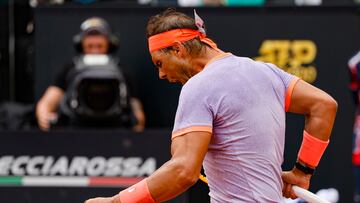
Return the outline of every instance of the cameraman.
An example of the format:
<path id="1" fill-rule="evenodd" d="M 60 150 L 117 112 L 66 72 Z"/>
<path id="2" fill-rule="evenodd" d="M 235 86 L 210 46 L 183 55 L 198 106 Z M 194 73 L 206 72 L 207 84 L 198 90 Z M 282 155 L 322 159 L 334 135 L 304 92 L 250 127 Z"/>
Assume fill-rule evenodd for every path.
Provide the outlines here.
<path id="1" fill-rule="evenodd" d="M 81 32 L 77 35 L 74 38 L 75 47 L 79 53 L 84 55 L 89 54 L 112 54 L 117 47 L 118 43 L 117 39 L 111 32 L 108 23 L 103 19 L 96 17 L 85 20 L 81 25 Z M 37 104 L 36 109 L 36 115 L 39 127 L 43 130 L 50 130 L 50 121 L 57 120 L 58 116 L 57 113 L 60 103 L 64 97 L 66 91 L 69 87 L 69 81 L 67 81 L 68 76 L 75 68 L 75 63 L 70 63 L 72 64 L 65 65 L 56 76 L 54 83 L 48 87 L 44 94 Z M 145 126 L 145 117 L 142 105 L 139 99 L 131 96 L 130 101 L 131 109 L 137 122 L 133 129 L 138 132 L 143 130 Z M 125 76 L 127 80 L 129 78 Z"/>

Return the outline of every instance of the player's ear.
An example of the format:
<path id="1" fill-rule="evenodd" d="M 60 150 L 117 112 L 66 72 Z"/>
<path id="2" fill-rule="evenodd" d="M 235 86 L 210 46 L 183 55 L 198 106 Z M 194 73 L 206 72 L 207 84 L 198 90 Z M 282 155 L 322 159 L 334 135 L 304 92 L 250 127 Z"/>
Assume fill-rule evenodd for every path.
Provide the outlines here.
<path id="1" fill-rule="evenodd" d="M 172 47 L 173 47 L 173 49 L 174 53 L 180 57 L 186 55 L 187 51 L 185 47 L 181 42 L 177 41 L 175 41 L 175 42 Z"/>

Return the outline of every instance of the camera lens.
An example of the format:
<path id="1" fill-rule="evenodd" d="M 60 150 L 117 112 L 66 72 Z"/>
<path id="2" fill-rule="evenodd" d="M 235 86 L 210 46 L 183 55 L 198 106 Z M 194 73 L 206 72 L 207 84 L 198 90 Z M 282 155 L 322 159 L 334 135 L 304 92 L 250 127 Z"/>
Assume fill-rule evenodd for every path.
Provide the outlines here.
<path id="1" fill-rule="evenodd" d="M 109 110 L 114 104 L 117 101 L 116 96 L 117 98 L 118 85 L 116 81 L 112 80 L 107 80 L 95 79 L 93 80 L 88 80 L 84 83 L 82 88 L 81 95 L 82 99 L 87 107 L 93 111 L 98 112 L 103 112 Z"/>

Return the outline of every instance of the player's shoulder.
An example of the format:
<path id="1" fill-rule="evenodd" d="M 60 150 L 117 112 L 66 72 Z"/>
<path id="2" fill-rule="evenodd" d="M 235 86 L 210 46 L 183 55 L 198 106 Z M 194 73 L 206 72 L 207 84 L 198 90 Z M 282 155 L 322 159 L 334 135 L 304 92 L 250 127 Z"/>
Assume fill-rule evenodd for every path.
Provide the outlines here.
<path id="1" fill-rule="evenodd" d="M 212 79 L 201 72 L 197 74 L 189 79 L 183 86 L 181 90 L 181 95 L 186 97 L 186 95 L 193 96 L 197 95 L 198 96 L 205 95 L 211 92 L 212 87 L 211 89 L 213 79 Z"/>
<path id="2" fill-rule="evenodd" d="M 234 56 L 228 59 L 228 60 L 221 64 L 220 65 L 224 66 L 228 66 L 245 67 L 253 68 L 256 67 L 263 67 L 266 63 L 264 62 L 255 60 L 249 57 L 244 56 L 240 56 L 232 55 Z"/>
<path id="3" fill-rule="evenodd" d="M 182 91 L 193 91 L 198 89 L 202 87 L 204 83 L 204 77 L 201 77 L 200 73 L 197 74 L 189 79 L 183 86 L 182 89 Z"/>

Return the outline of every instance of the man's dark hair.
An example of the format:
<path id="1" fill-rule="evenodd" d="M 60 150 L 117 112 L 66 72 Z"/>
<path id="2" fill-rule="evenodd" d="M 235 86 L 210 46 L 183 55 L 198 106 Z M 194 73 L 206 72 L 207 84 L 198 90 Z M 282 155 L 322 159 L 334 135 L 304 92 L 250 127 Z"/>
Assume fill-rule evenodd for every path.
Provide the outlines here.
<path id="1" fill-rule="evenodd" d="M 107 39 L 109 46 L 108 53 L 115 53 L 119 45 L 119 40 L 117 36 L 113 33 L 112 32 L 110 26 L 106 20 L 102 18 L 98 17 L 93 17 L 86 19 L 80 26 L 80 32 L 76 35 L 73 38 L 74 45 L 77 52 L 79 53 L 83 53 L 83 48 L 82 46 L 84 38 L 85 38 L 89 36 L 103 36 Z"/>
<path id="2" fill-rule="evenodd" d="M 168 8 L 163 12 L 157 15 L 150 17 L 147 26 L 146 34 L 148 38 L 154 35 L 164 32 L 176 29 L 189 29 L 198 30 L 198 28 L 195 24 L 195 20 L 181 12 L 177 12 L 174 8 Z M 205 47 L 208 45 L 200 41 L 199 36 L 193 39 L 182 43 L 186 48 L 190 54 L 194 56 L 199 55 L 202 50 L 205 50 Z M 173 48 L 169 47 L 161 50 L 167 52 Z"/>

